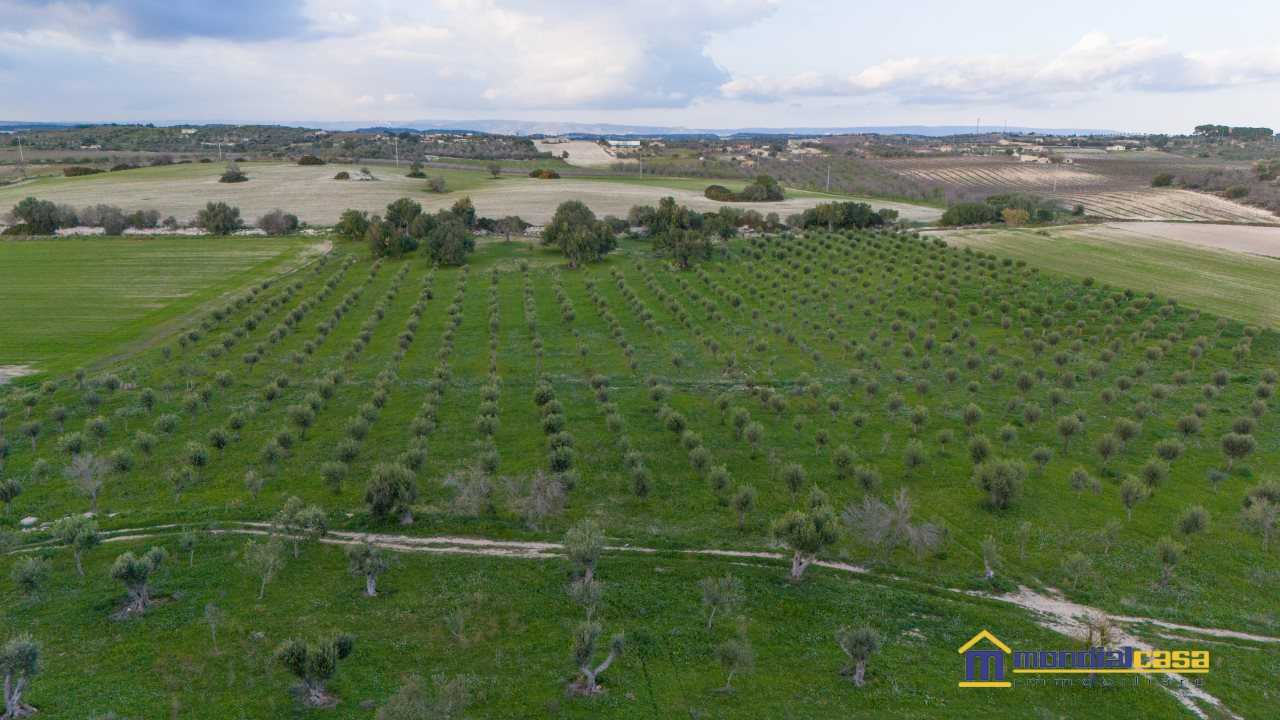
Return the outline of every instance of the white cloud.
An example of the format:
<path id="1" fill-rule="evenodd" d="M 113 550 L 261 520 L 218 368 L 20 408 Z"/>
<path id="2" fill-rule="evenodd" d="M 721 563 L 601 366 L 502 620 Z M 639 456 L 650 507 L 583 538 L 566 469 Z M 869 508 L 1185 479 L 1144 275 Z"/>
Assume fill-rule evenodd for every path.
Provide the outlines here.
<path id="1" fill-rule="evenodd" d="M 69 4 L 26 0 L 12 17 L 0 8 L 0 43 L 14 49 L 10 58 L 29 67 L 31 74 L 0 75 L 0 93 L 27 98 L 37 86 L 44 96 L 43 108 L 59 105 L 144 114 L 207 111 L 209 104 L 253 109 L 278 118 L 343 117 L 353 108 L 433 115 L 443 111 L 503 111 L 536 109 L 685 107 L 700 97 L 714 96 L 730 75 L 704 52 L 711 35 L 754 22 L 772 13 L 777 0 L 696 0 L 659 6 L 640 0 L 601 3 L 584 0 L 439 0 L 429 3 L 365 0 L 310 0 L 298 6 L 299 26 L 274 38 L 194 35 L 190 29 L 172 37 L 133 34 L 148 18 L 123 13 L 137 3 L 120 0 L 90 0 L 100 22 L 95 26 L 61 25 Z M 58 97 L 70 76 L 95 82 L 78 84 L 76 99 Z"/>
<path id="2" fill-rule="evenodd" d="M 1173 50 L 1165 40 L 1145 38 L 1116 42 L 1102 33 L 1090 33 L 1066 50 L 1051 58 L 1018 57 L 1005 55 L 901 58 L 881 62 L 842 77 L 812 72 L 782 77 L 762 76 L 735 78 L 720 86 L 723 97 L 768 102 L 794 97 L 891 95 L 903 102 L 934 104 L 965 102 L 1004 102 L 1069 94 L 1092 94 L 1111 91 L 1178 92 L 1204 91 L 1280 80 L 1280 48 L 1212 53 L 1186 53 Z"/>

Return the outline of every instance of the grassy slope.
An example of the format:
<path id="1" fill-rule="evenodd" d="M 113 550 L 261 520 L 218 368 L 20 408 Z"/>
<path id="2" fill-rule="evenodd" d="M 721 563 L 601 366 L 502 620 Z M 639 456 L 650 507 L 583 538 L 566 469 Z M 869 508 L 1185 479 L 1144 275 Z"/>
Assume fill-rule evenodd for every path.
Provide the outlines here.
<path id="1" fill-rule="evenodd" d="M 1092 444 L 1144 396 L 1143 385 L 1116 403 L 1103 403 L 1096 394 L 1139 362 L 1138 350 L 1126 350 L 1112 369 L 1068 394 L 1071 408 L 1086 411 L 1089 426 L 1063 457 L 1045 382 L 1030 393 L 1046 410 L 1046 419 L 1031 427 L 1006 410 L 1016 363 L 1047 367 L 1052 351 L 1036 361 L 1021 340 L 1020 323 L 1007 333 L 979 314 L 972 330 L 980 343 L 1000 348 L 1005 378 L 971 395 L 964 384 L 986 371 L 966 372 L 954 387 L 939 376 L 949 361 L 938 354 L 931 369 L 903 360 L 897 339 L 881 356 L 886 368 L 875 373 L 840 348 L 846 336 L 868 344 L 874 321 L 861 313 L 872 296 L 911 308 L 923 320 L 936 315 L 929 300 L 902 294 L 891 300 L 874 257 L 810 260 L 808 278 L 849 281 L 829 274 L 833 266 L 869 267 L 877 289 L 838 295 L 855 309 L 790 296 L 778 260 L 709 264 L 713 283 L 747 298 L 746 308 L 735 310 L 699 276 L 669 272 L 631 244 L 603 266 L 576 273 L 558 272 L 546 250 L 490 244 L 475 257 L 462 300 L 464 321 L 456 333 L 453 369 L 422 478 L 418 531 L 554 538 L 573 519 L 598 516 L 619 541 L 671 546 L 767 546 L 767 522 L 796 502 L 767 466 L 720 424 L 712 399 L 724 388 L 766 428 L 762 455 L 801 463 L 840 507 L 863 493 L 830 475 L 830 454 L 812 443 L 817 427 L 831 432 L 831 446 L 846 443 L 885 477 L 884 497 L 900 486 L 909 487 L 921 516 L 945 520 L 954 541 L 944 556 L 915 562 L 906 554 L 894 556 L 891 571 L 953 586 L 978 586 L 980 538 L 991 533 L 1003 549 L 1002 575 L 1032 584 L 1062 584 L 1061 558 L 1076 548 L 1092 556 L 1096 570 L 1070 595 L 1117 611 L 1276 633 L 1274 560 L 1234 522 L 1241 496 L 1276 456 L 1274 412 L 1261 420 L 1259 452 L 1216 493 L 1206 492 L 1205 471 L 1222 463 L 1216 440 L 1250 399 L 1253 383 L 1276 352 L 1276 335 L 1267 332 L 1255 343 L 1254 358 L 1233 371 L 1226 393 L 1214 400 L 1202 439 L 1193 439 L 1164 487 L 1134 511 L 1110 553 L 1099 552 L 1093 533 L 1109 519 L 1123 519 L 1115 479 L 1145 462 L 1155 441 L 1172 433 L 1171 421 L 1187 411 L 1214 367 L 1231 366 L 1230 349 L 1241 329 L 1233 324 L 1219 337 L 1210 316 L 1194 322 L 1185 335 L 1215 338 L 1188 387 L 1176 390 L 1104 478 L 1100 495 L 1071 493 L 1065 477 L 1076 464 L 1101 475 Z M 195 350 L 165 365 L 154 352 L 140 361 L 141 383 L 161 391 L 161 411 L 182 415 L 180 430 L 132 472 L 110 480 L 103 507 L 122 514 L 107 524 L 125 526 L 180 519 L 268 517 L 289 493 L 325 505 L 342 524 L 363 528 L 359 489 L 370 468 L 408 446 L 407 426 L 439 361 L 444 306 L 464 280 L 458 270 L 439 270 L 432 278 L 435 296 L 400 367 L 400 375 L 343 492 L 333 496 L 315 476 L 395 349 L 397 335 L 429 271 L 414 261 L 361 356 L 349 364 L 342 355 L 404 264 L 391 262 L 372 278 L 360 299 L 299 372 L 288 360 L 347 291 L 366 283 L 368 263 L 361 261 L 249 377 L 242 374 L 241 350 L 195 362 Z M 503 377 L 499 435 L 503 475 L 522 475 L 547 465 L 530 391 L 535 378 L 516 259 L 532 262 L 534 310 L 545 345 L 545 363 L 578 444 L 583 477 L 566 516 L 541 533 L 527 531 L 499 494 L 499 513 L 473 519 L 450 510 L 452 491 L 437 481 L 477 455 L 473 423 L 486 362 L 488 270 L 499 267 L 499 369 Z M 970 401 L 984 408 L 979 430 L 994 441 L 999 455 L 1024 459 L 1040 443 L 1056 450 L 1044 473 L 1032 472 L 1024 501 L 1002 515 L 982 510 L 972 485 L 958 409 Z M 739 482 L 751 483 L 761 494 L 744 534 L 705 482 L 692 472 L 670 433 L 658 426 L 642 378 L 652 373 L 676 389 L 671 401 Z M 296 383 L 271 405 L 258 400 L 258 388 L 278 373 L 301 378 L 345 366 L 348 377 L 289 461 L 276 469 L 258 458 L 263 441 L 286 424 L 284 408 L 307 392 Z M 225 423 L 232 410 L 250 413 L 240 441 L 217 453 L 200 484 L 174 503 L 155 501 L 172 496 L 162 471 L 180 463 L 184 444 Z M 647 498 L 632 495 L 616 442 L 584 380 L 605 371 L 633 443 L 645 453 L 655 480 Z M 1204 504 L 1215 518 L 1207 535 L 1194 538 L 1170 588 L 1155 588 L 1158 566 L 1149 549 L 1155 538 L 1171 532 L 1178 513 L 1192 502 Z M 711 338 L 789 396 L 782 414 L 769 413 L 721 373 L 720 361 L 704 347 Z M 884 398 L 895 391 L 932 409 L 924 439 L 932 460 L 910 478 L 900 460 L 910 431 L 903 415 L 884 412 Z M 34 484 L 15 502 L 14 516 L 31 512 L 46 518 L 85 507 L 65 482 Z M 201 383 L 223 368 L 237 375 L 230 389 L 216 389 L 211 408 L 191 415 L 180 409 L 184 365 L 193 365 Z M 1081 285 L 1047 275 L 1030 281 L 1030 302 L 1083 302 Z M 640 365 L 634 375 L 589 295 L 589 278 L 617 317 Z M 665 331 L 658 336 L 641 324 L 608 271 L 616 268 Z M 880 381 L 883 393 L 873 401 L 845 384 L 849 367 L 856 363 Z M 840 395 L 845 407 L 836 414 L 799 394 L 805 374 L 823 383 L 819 396 Z M 1169 382 L 1173 371 L 1187 367 L 1182 347 L 1154 365 L 1142 381 Z M 56 402 L 73 408 L 72 430 L 89 414 L 66 385 L 37 409 L 37 418 Z M 1011 287 L 971 276 L 961 284 L 959 311 L 982 300 L 978 287 Z M 269 475 L 268 489 L 256 501 L 244 492 L 241 478 L 247 467 Z M 891 375 L 898 368 L 929 379 L 931 390 L 923 399 Z M 553 288 L 557 273 L 577 314 L 571 326 L 562 320 Z M 47 423 L 38 454 L 60 465 L 55 425 Z M 337 270 L 332 264 L 310 275 L 290 307 Z M 10 469 L 21 477 L 34 455 L 18 441 Z M 653 288 L 669 292 L 697 332 L 686 329 Z M 784 323 L 809 350 L 772 334 L 767 322 Z M 870 552 L 848 540 L 834 554 L 864 561 Z M 1012 422 L 1019 434 L 1007 450 L 999 447 L 998 427 Z M 954 447 L 939 451 L 932 438 L 944 428 L 961 438 Z M 105 447 L 125 447 L 129 433 L 115 426 Z M 102 415 L 131 402 L 129 392 L 109 397 Z M 1082 369 L 1100 348 L 1092 339 L 1080 349 Z M 260 342 L 278 317 L 263 323 L 244 343 Z M 1030 543 L 1023 552 L 1016 528 L 1031 522 Z M 851 422 L 853 411 L 868 413 L 868 425 L 858 431 Z M 835 316 L 844 321 L 833 341 L 825 338 Z M 943 315 L 936 333 L 942 339 L 954 323 Z M 1162 338 L 1174 325 L 1161 320 L 1152 335 Z M 763 352 L 749 347 L 752 338 L 769 340 Z M 719 321 L 705 312 L 705 301 L 724 315 Z M 766 294 L 749 296 L 752 283 Z"/>
<path id="2" fill-rule="evenodd" d="M 1085 227 L 1046 231 L 1047 236 L 1033 230 L 978 230 L 947 234 L 954 242 L 1024 260 L 1072 277 L 1094 277 L 1098 280 L 1145 291 L 1151 290 L 1212 312 L 1274 327 L 1280 326 L 1280 303 L 1275 302 L 1280 286 L 1276 279 L 1280 263 L 1275 259 L 1233 252 L 1211 250 L 1173 241 L 1163 242 L 1152 240 L 1135 241 L 1101 230 Z"/>
<path id="3" fill-rule="evenodd" d="M 64 373 L 75 366 L 115 354 L 129 344 L 148 339 L 169 322 L 230 291 L 244 287 L 295 264 L 313 241 L 296 239 L 233 238 L 214 239 L 170 238 L 94 238 L 0 242 L 0 359 L 0 364 L 31 364 L 43 371 Z"/>
<path id="4" fill-rule="evenodd" d="M 361 581 L 347 576 L 340 550 L 326 546 L 305 548 L 257 601 L 257 582 L 236 565 L 241 540 L 205 539 L 198 548 L 193 568 L 176 555 L 155 589 L 163 601 L 145 616 L 120 622 L 107 617 L 122 598 L 122 587 L 108 578 L 109 560 L 128 546 L 113 544 L 88 554 L 86 578 L 79 578 L 66 551 L 53 553 L 55 581 L 37 602 L 17 596 L 7 585 L 0 592 L 0 616 L 8 627 L 26 627 L 45 644 L 45 670 L 29 696 L 44 717 L 61 719 L 111 711 L 126 717 L 156 717 L 173 711 L 187 718 L 310 716 L 293 708 L 290 677 L 271 661 L 271 652 L 284 638 L 343 630 L 357 635 L 355 654 L 343 662 L 331 687 L 344 702 L 325 717 L 371 718 L 362 701 L 383 701 L 408 673 L 472 676 L 478 701 L 467 717 L 642 718 L 706 715 L 727 718 L 789 717 L 810 718 L 881 716 L 891 707 L 895 717 L 959 716 L 1104 718 L 1117 716 L 1177 717 L 1174 700 L 1153 687 L 1099 691 L 1020 685 L 994 693 L 956 688 L 963 664 L 954 651 L 981 627 L 999 627 L 1002 639 L 1023 647 L 1058 647 L 1063 640 L 989 603 L 950 601 L 818 571 L 800 588 L 785 582 L 781 568 L 737 565 L 731 571 L 745 583 L 746 601 L 741 609 L 756 654 L 756 672 L 736 678 L 734 695 L 715 693 L 725 678 L 713 655 L 714 645 L 732 633 L 733 617 L 707 631 L 696 584 L 700 578 L 725 572 L 725 565 L 677 558 L 606 558 L 599 569 L 607 587 L 600 617 L 607 632 L 651 639 L 654 647 L 643 668 L 635 651 L 600 677 L 610 692 L 595 700 L 566 700 L 561 687 L 574 673 L 569 658 L 570 631 L 582 615 L 564 591 L 569 568 L 560 560 L 520 560 L 406 555 L 380 582 L 381 597 L 363 598 Z M 832 638 L 837 628 L 847 624 L 872 625 L 890 642 L 871 664 L 866 689 L 856 690 L 838 674 L 843 659 Z M 206 603 L 218 604 L 227 614 L 215 655 L 202 616 Z M 472 611 L 458 639 L 446 628 L 445 616 L 459 606 Z"/>

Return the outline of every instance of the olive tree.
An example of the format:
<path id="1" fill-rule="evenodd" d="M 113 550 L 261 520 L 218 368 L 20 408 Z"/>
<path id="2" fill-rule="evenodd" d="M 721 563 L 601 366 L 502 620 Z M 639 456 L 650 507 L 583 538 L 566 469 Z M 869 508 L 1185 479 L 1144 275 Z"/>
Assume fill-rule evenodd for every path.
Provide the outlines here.
<path id="1" fill-rule="evenodd" d="M 865 673 L 867 664 L 872 656 L 880 650 L 881 644 L 881 638 L 875 630 L 869 627 L 861 627 L 855 628 L 843 627 L 836 633 L 836 640 L 837 644 L 848 659 L 848 664 L 841 670 L 841 674 L 850 677 L 855 686 L 862 687 L 865 683 Z"/>
<path id="2" fill-rule="evenodd" d="M 603 631 L 600 624 L 588 621 L 579 624 L 574 630 L 572 649 L 572 660 L 579 673 L 578 679 L 572 687 L 578 695 L 598 695 L 602 690 L 597 680 L 625 650 L 625 637 L 621 634 L 616 634 L 611 638 L 607 655 L 600 663 L 593 665 Z"/>
<path id="3" fill-rule="evenodd" d="M 316 542 L 324 536 L 328 529 L 328 519 L 323 509 L 316 505 L 304 506 L 303 501 L 295 496 L 291 496 L 276 516 L 274 522 L 274 528 L 285 534 L 291 540 L 294 558 L 298 559 L 300 552 L 300 543 L 305 542 Z"/>
<path id="4" fill-rule="evenodd" d="M 150 582 L 168 556 L 167 552 L 163 547 L 153 546 L 146 552 L 137 556 L 128 551 L 118 556 L 110 571 L 111 578 L 123 583 L 128 591 L 129 599 L 123 610 L 127 613 L 145 612 L 150 603 Z"/>
<path id="5" fill-rule="evenodd" d="M 838 529 L 836 517 L 828 505 L 820 504 L 805 511 L 790 511 L 774 523 L 772 530 L 775 537 L 793 552 L 790 576 L 791 582 L 800 582 L 804 572 L 815 560 L 818 553 L 835 543 L 838 538 Z"/>
<path id="6" fill-rule="evenodd" d="M 702 605 L 707 614 L 707 630 L 712 629 L 716 615 L 722 610 L 726 613 L 731 612 L 743 602 L 744 598 L 743 584 L 739 579 L 727 573 L 724 577 L 711 577 L 703 578 L 699 583 L 702 593 Z"/>
<path id="7" fill-rule="evenodd" d="M 281 541 L 274 536 L 262 542 L 252 541 L 246 544 L 243 553 L 244 567 L 260 579 L 260 584 L 257 599 L 262 600 L 265 595 L 265 588 L 283 566 L 285 561 L 283 547 Z"/>
<path id="8" fill-rule="evenodd" d="M 307 642 L 293 637 L 285 641 L 276 649 L 275 656 L 280 664 L 301 681 L 302 700 L 305 705 L 312 707 L 327 707 L 337 700 L 327 692 L 325 684 L 336 672 L 339 662 L 350 655 L 354 646 L 354 636 L 342 633 L 313 642 Z"/>
<path id="9" fill-rule="evenodd" d="M 575 572 L 588 584 L 593 581 L 598 560 L 604 549 L 604 533 L 595 521 L 588 519 L 577 524 L 568 530 L 563 540 L 563 545 L 568 558 L 574 567 Z"/>
<path id="10" fill-rule="evenodd" d="M 366 487 L 365 500 L 375 518 L 383 520 L 395 515 L 399 517 L 401 524 L 407 525 L 413 523 L 412 504 L 419 494 L 414 473 L 399 463 L 381 463 L 375 466 Z"/>
<path id="11" fill-rule="evenodd" d="M 377 584 L 379 576 L 390 567 L 392 560 L 390 554 L 367 541 L 347 547 L 346 552 L 349 574 L 365 578 L 365 596 L 372 597 L 377 596 Z"/>
<path id="12" fill-rule="evenodd" d="M 715 654 L 722 667 L 727 673 L 725 685 L 719 689 L 720 692 L 727 693 L 733 692 L 732 682 L 736 674 L 750 673 L 754 668 L 754 651 L 746 631 L 745 624 L 741 624 L 737 633 L 719 644 L 716 648 Z"/>
<path id="13" fill-rule="evenodd" d="M 989 509 L 998 510 L 1006 509 L 1016 502 L 1021 493 L 1022 486 L 1027 474 L 1025 465 L 1020 462 L 1008 460 L 989 460 L 975 467 L 973 475 L 975 483 L 979 489 L 985 493 L 985 504 Z"/>
<path id="14" fill-rule="evenodd" d="M 1271 539 L 1276 530 L 1280 528 L 1280 503 L 1270 501 L 1264 498 L 1250 498 L 1241 513 L 1241 520 L 1244 527 L 1260 536 L 1264 552 L 1269 549 Z"/>
<path id="15" fill-rule="evenodd" d="M 96 522 L 81 515 L 73 515 L 61 519 L 54 524 L 53 532 L 58 541 L 72 549 L 78 574 L 84 576 L 84 571 L 82 563 L 82 554 L 101 543 L 102 538 L 98 530 Z"/>
<path id="16" fill-rule="evenodd" d="M 1174 568 L 1182 558 L 1183 546 L 1165 535 L 1156 543 L 1155 550 L 1156 557 L 1161 564 L 1161 572 L 1160 587 L 1166 587 L 1172 579 Z"/>
<path id="17" fill-rule="evenodd" d="M 64 471 L 66 476 L 78 490 L 89 498 L 91 503 L 90 512 L 96 515 L 98 498 L 103 486 L 104 480 L 110 469 L 110 465 L 106 459 L 97 457 L 90 453 L 84 453 L 73 456 L 70 463 Z"/>
<path id="18" fill-rule="evenodd" d="M 4 713 L 2 717 L 6 720 L 19 718 L 34 714 L 37 710 L 23 702 L 23 696 L 33 679 L 40 673 L 40 647 L 29 635 L 23 634 L 10 639 L 0 650 L 0 676 L 3 676 L 4 700 Z"/>

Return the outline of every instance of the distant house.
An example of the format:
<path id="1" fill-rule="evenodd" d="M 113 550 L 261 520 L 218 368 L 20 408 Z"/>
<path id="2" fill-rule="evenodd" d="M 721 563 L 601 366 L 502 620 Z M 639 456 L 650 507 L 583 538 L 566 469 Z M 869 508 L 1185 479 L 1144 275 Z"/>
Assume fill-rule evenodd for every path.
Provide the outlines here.
<path id="1" fill-rule="evenodd" d="M 1116 144 L 1105 147 L 1108 152 L 1122 152 L 1127 151 L 1128 147 L 1122 144 Z"/>
<path id="2" fill-rule="evenodd" d="M 197 128 L 181 128 L 179 132 L 183 135 L 193 135 L 197 133 Z"/>
<path id="3" fill-rule="evenodd" d="M 634 148 L 638 148 L 642 145 L 640 140 L 618 140 L 606 139 L 605 142 L 611 147 Z"/>
<path id="4" fill-rule="evenodd" d="M 1023 154 L 1015 156 L 1021 163 L 1031 163 L 1046 164 L 1051 161 L 1048 157 L 1031 154 Z"/>

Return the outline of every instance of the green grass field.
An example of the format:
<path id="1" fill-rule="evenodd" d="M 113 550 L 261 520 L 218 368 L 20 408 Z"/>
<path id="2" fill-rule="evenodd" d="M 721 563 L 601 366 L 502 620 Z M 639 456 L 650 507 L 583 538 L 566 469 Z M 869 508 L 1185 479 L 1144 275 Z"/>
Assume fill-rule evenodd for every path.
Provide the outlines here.
<path id="1" fill-rule="evenodd" d="M 601 564 L 605 629 L 654 639 L 653 664 L 631 655 L 603 676 L 610 693 L 594 701 L 566 697 L 570 625 L 582 612 L 567 599 L 568 566 L 558 559 L 436 557 L 406 552 L 386 577 L 388 597 L 364 603 L 334 547 L 310 547 L 255 601 L 253 578 L 235 563 L 243 538 L 204 539 L 193 570 L 175 558 L 157 586 L 165 599 L 140 619 L 109 620 L 124 592 L 103 570 L 124 545 L 90 550 L 88 579 L 75 577 L 67 550 L 53 550 L 53 580 L 32 600 L 5 584 L 5 619 L 33 630 L 50 656 L 33 701 L 43 708 L 148 716 L 177 707 L 195 717 L 226 716 L 225 707 L 197 702 L 213 696 L 248 717 L 289 713 L 288 681 L 267 657 L 281 637 L 343 628 L 362 637 L 334 683 L 341 717 L 372 717 L 358 703 L 384 700 L 407 671 L 477 675 L 477 717 L 747 717 L 899 716 L 1180 717 L 1173 697 L 1151 686 L 1132 692 L 1020 685 L 1005 695 L 958 690 L 958 645 L 983 626 L 1017 644 L 1074 643 L 1037 628 L 1027 612 L 963 593 L 1059 588 L 1068 598 L 1112 614 L 1280 636 L 1280 564 L 1239 518 L 1246 492 L 1271 479 L 1280 451 L 1274 396 L 1280 336 L 1144 294 L 902 235 L 813 236 L 735 241 L 720 257 L 680 273 L 643 243 L 628 242 L 604 263 L 570 271 L 556 252 L 519 243 L 484 243 L 466 268 L 431 268 L 419 257 L 373 265 L 359 246 L 340 247 L 323 263 L 188 323 L 182 335 L 91 374 L 85 387 L 65 375 L 43 390 L 25 381 L 0 392 L 9 451 L 3 472 L 24 484 L 0 526 L 30 514 L 42 522 L 89 509 L 90 500 L 59 474 L 74 452 L 113 458 L 98 502 L 102 527 L 117 529 L 269 520 L 291 495 L 324 509 L 331 528 L 348 531 L 556 542 L 584 518 L 600 522 L 611 545 L 655 548 L 657 553 L 607 553 Z M 913 523 L 933 522 L 944 542 L 920 552 L 877 544 L 858 521 L 846 522 L 823 558 L 869 565 L 869 577 L 812 567 L 801 584 L 787 583 L 785 562 L 672 554 L 687 549 L 787 552 L 769 530 L 776 517 L 807 504 L 819 487 L 836 513 L 905 489 L 915 508 Z M 698 620 L 698 578 L 726 572 L 742 577 L 756 668 L 731 696 L 711 692 L 724 678 Z M 1225 667 L 1205 677 L 1205 689 L 1243 717 L 1266 716 L 1275 691 L 1256 689 L 1280 657 L 1276 644 L 1224 649 Z M 373 516 L 363 501 L 366 481 L 385 463 L 401 463 L 418 483 L 411 526 Z M 887 639 L 865 690 L 841 681 L 832 633 L 842 624 L 871 624 Z M 989 457 L 1024 463 L 1021 491 L 1005 509 L 990 509 L 976 483 L 972 445 L 985 443 Z M 526 486 L 539 473 L 566 490 L 564 510 L 531 519 Z M 227 611 L 223 653 L 214 656 L 196 619 L 211 600 Z M 1235 427 L 1255 438 L 1254 451 L 1229 464 L 1219 440 Z M 461 602 L 471 609 L 474 632 L 453 640 L 441 618 Z M 1193 504 L 1204 507 L 1209 523 L 1184 535 L 1178 521 Z M 1185 546 L 1176 563 L 1163 562 L 1154 547 L 1166 535 Z M 1120 490 L 1129 475 L 1149 494 L 1127 511 Z M 748 485 L 757 495 L 740 520 L 731 499 Z M 320 469 L 337 461 L 346 469 L 340 484 L 326 483 Z M 1118 432 L 1124 441 L 1104 459 L 1095 448 Z M 245 488 L 248 470 L 266 480 L 260 494 Z M 315 410 L 306 426 L 291 423 L 303 404 Z M 21 536 L 27 546 L 49 537 L 39 530 Z M 1178 431 L 1185 417 L 1197 417 L 1195 433 Z"/>
<path id="2" fill-rule="evenodd" d="M 91 238 L 69 239 L 0 242 L 0 365 L 30 365 L 43 373 L 63 372 L 125 351 L 130 345 L 149 340 L 178 318 L 229 292 L 297 265 L 316 242 L 297 239 Z"/>
<path id="3" fill-rule="evenodd" d="M 1280 260 L 1238 252 L 1214 250 L 1173 241 L 1162 242 L 1149 239 L 1138 241 L 1104 227 L 1082 226 L 1041 231 L 1024 229 L 947 232 L 944 236 L 956 243 L 1034 263 L 1057 272 L 1077 278 L 1092 277 L 1102 281 L 1177 298 L 1192 306 L 1249 322 L 1280 328 L 1280 302 L 1275 301 L 1280 290 Z"/>

